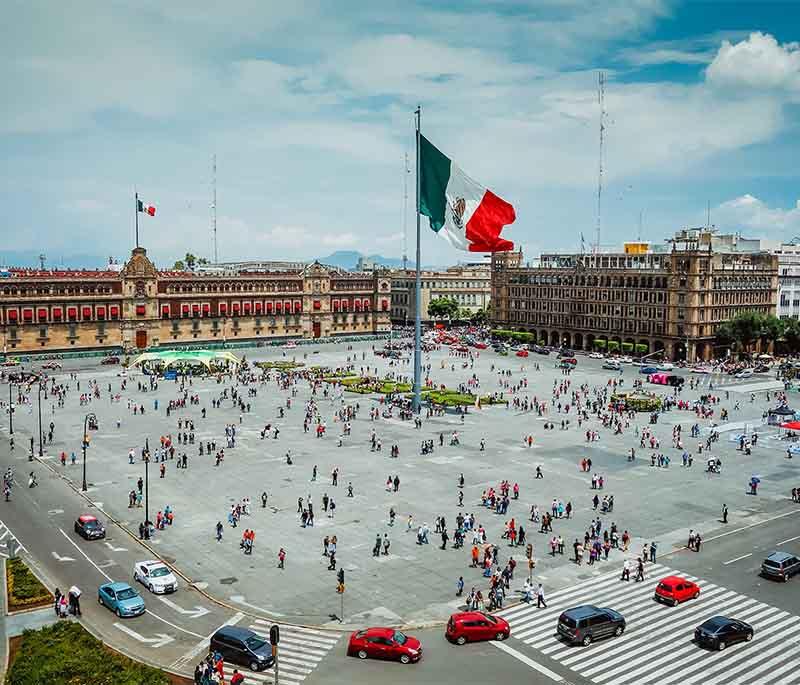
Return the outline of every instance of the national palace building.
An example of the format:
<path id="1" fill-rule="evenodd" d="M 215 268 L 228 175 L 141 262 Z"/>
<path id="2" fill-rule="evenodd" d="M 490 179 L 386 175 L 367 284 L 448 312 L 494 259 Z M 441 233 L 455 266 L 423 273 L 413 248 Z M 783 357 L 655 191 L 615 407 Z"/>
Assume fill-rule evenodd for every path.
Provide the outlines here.
<path id="1" fill-rule="evenodd" d="M 89 349 L 140 349 L 172 344 L 205 343 L 244 340 L 315 338 L 374 334 L 390 330 L 391 280 L 386 272 L 350 272 L 319 264 L 270 263 L 194 271 L 159 271 L 147 256 L 145 248 L 136 247 L 124 267 L 90 271 L 9 269 L 0 273 L 0 322 L 3 332 L 3 349 L 5 353 Z"/>
<path id="2" fill-rule="evenodd" d="M 759 240 L 746 240 L 737 235 L 720 235 L 711 229 L 688 229 L 677 232 L 664 246 L 629 242 L 620 252 L 583 254 L 542 254 L 537 265 L 523 265 L 521 252 L 496 253 L 492 262 L 492 319 L 494 327 L 536 333 L 536 339 L 550 345 L 586 350 L 614 348 L 640 357 L 661 350 L 667 359 L 709 359 L 714 357 L 715 336 L 719 324 L 746 310 L 775 315 L 778 297 L 778 256 L 760 248 Z"/>

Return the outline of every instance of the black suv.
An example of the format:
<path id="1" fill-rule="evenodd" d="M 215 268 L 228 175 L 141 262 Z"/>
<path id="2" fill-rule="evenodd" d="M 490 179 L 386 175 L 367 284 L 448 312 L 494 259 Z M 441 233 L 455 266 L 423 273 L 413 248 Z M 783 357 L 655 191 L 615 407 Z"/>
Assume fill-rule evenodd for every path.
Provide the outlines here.
<path id="1" fill-rule="evenodd" d="M 776 578 L 787 582 L 791 576 L 800 572 L 800 557 L 788 553 L 775 551 L 768 555 L 761 564 L 761 574 L 766 577 Z"/>
<path id="2" fill-rule="evenodd" d="M 274 662 L 271 645 L 252 630 L 233 626 L 224 626 L 215 632 L 210 641 L 210 653 L 219 652 L 225 660 L 235 664 L 248 667 L 251 671 L 259 671 L 271 667 Z"/>
<path id="3" fill-rule="evenodd" d="M 626 621 L 620 613 L 608 608 L 600 608 L 590 605 L 582 605 L 567 610 L 559 616 L 557 630 L 558 634 L 572 643 L 579 643 L 587 647 L 593 640 L 611 636 L 618 637 L 625 631 Z"/>

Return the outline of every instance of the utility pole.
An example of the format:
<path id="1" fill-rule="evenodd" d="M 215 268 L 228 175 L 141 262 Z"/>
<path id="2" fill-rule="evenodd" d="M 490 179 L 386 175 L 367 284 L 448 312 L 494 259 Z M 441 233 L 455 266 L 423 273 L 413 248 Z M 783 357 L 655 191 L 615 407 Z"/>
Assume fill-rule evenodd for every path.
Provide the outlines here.
<path id="1" fill-rule="evenodd" d="M 598 77 L 598 98 L 600 107 L 599 150 L 598 185 L 597 192 L 597 221 L 596 232 L 595 253 L 599 253 L 600 249 L 601 227 L 601 205 L 603 182 L 603 176 L 604 170 L 603 163 L 605 120 L 606 114 L 604 102 L 605 80 L 605 76 L 604 72 L 600 71 Z"/>
<path id="2" fill-rule="evenodd" d="M 408 193 L 408 177 L 411 172 L 408 155 L 407 151 L 405 154 L 403 179 L 404 183 L 403 223 L 402 229 L 403 239 L 403 250 L 402 255 L 403 271 L 407 270 L 408 263 L 407 242 L 407 215 Z"/>
<path id="3" fill-rule="evenodd" d="M 13 416 L 14 406 L 12 400 L 12 384 L 13 383 L 9 382 L 9 434 L 12 435 L 14 434 L 13 427 Z"/>
<path id="4" fill-rule="evenodd" d="M 39 458 L 43 457 L 43 450 L 42 441 L 43 435 L 42 428 L 41 405 L 41 394 L 42 388 L 41 383 L 39 383 L 38 402 L 38 413 L 39 435 Z"/>
<path id="5" fill-rule="evenodd" d="M 217 201 L 216 178 L 216 154 L 214 154 L 212 158 L 212 186 L 213 196 L 211 208 L 212 220 L 213 244 L 214 264 L 218 264 L 217 221 Z"/>

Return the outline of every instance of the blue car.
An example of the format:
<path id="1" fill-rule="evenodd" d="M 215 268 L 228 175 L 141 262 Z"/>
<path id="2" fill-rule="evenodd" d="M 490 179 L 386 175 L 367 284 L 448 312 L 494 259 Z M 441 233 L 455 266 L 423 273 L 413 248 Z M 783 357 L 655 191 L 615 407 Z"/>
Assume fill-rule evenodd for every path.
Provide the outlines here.
<path id="1" fill-rule="evenodd" d="M 640 367 L 639 372 L 641 374 L 649 375 L 651 374 L 658 373 L 658 368 L 653 366 L 642 366 L 644 367 Z"/>
<path id="2" fill-rule="evenodd" d="M 143 599 L 138 592 L 126 583 L 120 582 L 112 582 L 100 586 L 98 590 L 98 602 L 114 612 L 119 618 L 137 616 L 143 614 L 145 610 L 145 604 Z"/>

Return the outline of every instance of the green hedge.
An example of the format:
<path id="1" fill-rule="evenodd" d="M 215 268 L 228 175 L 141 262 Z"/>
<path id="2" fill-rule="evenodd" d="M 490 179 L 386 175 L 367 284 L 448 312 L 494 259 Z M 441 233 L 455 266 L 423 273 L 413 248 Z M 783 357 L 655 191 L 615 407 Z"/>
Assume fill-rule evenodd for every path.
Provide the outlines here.
<path id="1" fill-rule="evenodd" d="M 635 351 L 638 353 L 647 353 L 649 349 L 649 345 L 645 344 L 637 343 L 635 346 Z"/>
<path id="2" fill-rule="evenodd" d="M 170 680 L 164 673 L 154 668 L 133 661 L 106 648 L 104 644 L 85 631 L 79 623 L 65 620 L 39 630 L 25 630 L 15 659 L 6 676 L 6 685 L 170 685 Z"/>
<path id="3" fill-rule="evenodd" d="M 263 370 L 277 369 L 281 371 L 286 371 L 305 366 L 305 364 L 301 362 L 283 361 L 257 361 L 253 365 Z"/>
<path id="4" fill-rule="evenodd" d="M 624 402 L 626 409 L 639 412 L 652 412 L 660 410 L 662 405 L 661 399 L 657 397 L 641 394 L 616 394 L 612 396 L 612 402 L 616 403 L 620 402 Z"/>
<path id="5" fill-rule="evenodd" d="M 55 600 L 52 595 L 30 570 L 26 564 L 19 558 L 6 560 L 6 570 L 7 590 L 9 609 L 14 610 L 41 605 Z"/>
<path id="6" fill-rule="evenodd" d="M 614 352 L 619 350 L 620 346 L 620 344 L 616 341 L 608 341 L 607 346 L 607 350 L 608 348 L 609 352 Z"/>
<path id="7" fill-rule="evenodd" d="M 632 352 L 634 348 L 634 344 L 633 343 L 623 342 L 622 344 L 622 348 L 623 352 Z"/>
<path id="8" fill-rule="evenodd" d="M 594 347 L 599 348 L 597 349 L 605 350 L 607 346 L 607 341 L 602 339 L 595 339 L 593 345 L 594 343 Z"/>
<path id="9" fill-rule="evenodd" d="M 535 342 L 535 337 L 534 333 L 513 331 L 500 329 L 491 330 L 492 337 L 499 340 L 511 341 L 521 343 L 530 343 Z"/>

